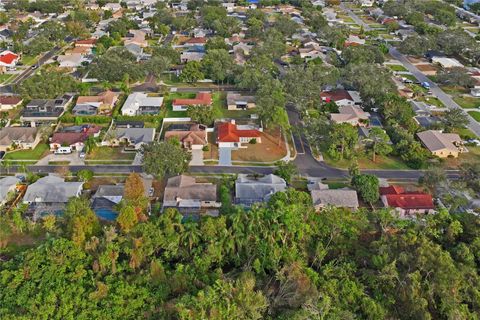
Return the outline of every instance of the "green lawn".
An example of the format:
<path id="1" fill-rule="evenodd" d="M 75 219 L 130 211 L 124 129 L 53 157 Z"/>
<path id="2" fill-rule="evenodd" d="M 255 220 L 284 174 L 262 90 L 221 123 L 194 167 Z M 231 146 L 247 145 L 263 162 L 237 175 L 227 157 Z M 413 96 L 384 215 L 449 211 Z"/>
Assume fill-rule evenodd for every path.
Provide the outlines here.
<path id="1" fill-rule="evenodd" d="M 441 88 L 445 93 L 452 95 L 458 95 L 466 93 L 468 93 L 468 91 L 463 87 L 456 86 L 452 86 L 442 85 Z"/>
<path id="2" fill-rule="evenodd" d="M 27 66 L 32 65 L 36 62 L 37 58 L 37 56 L 27 55 L 22 55 L 21 62 L 25 65 Z"/>
<path id="3" fill-rule="evenodd" d="M 15 76 L 14 74 L 0 74 L 0 83 L 3 83 L 7 81 L 8 80 L 9 80 Z"/>
<path id="4" fill-rule="evenodd" d="M 358 159 L 358 164 L 360 169 L 374 169 L 395 170 L 399 170 L 410 169 L 401 159 L 394 157 L 383 157 L 377 156 L 376 161 L 377 162 L 373 162 L 371 156 L 361 155 Z M 344 169 L 348 169 L 350 165 L 350 160 L 335 160 L 329 157 L 327 153 L 323 152 L 322 154 L 325 162 L 326 163 L 331 166 Z"/>
<path id="5" fill-rule="evenodd" d="M 388 64 L 387 67 L 394 71 L 409 71 L 402 65 L 392 65 Z"/>
<path id="6" fill-rule="evenodd" d="M 131 152 L 127 153 L 122 152 L 124 148 L 118 147 L 96 147 L 88 153 L 87 158 L 89 160 L 133 160 L 135 157 L 135 153 Z"/>
<path id="7" fill-rule="evenodd" d="M 419 97 L 418 100 L 421 101 L 422 101 L 428 104 L 436 106 L 440 108 L 441 108 L 445 107 L 441 101 L 437 98 L 432 96 L 425 96 L 423 97 Z"/>
<path id="8" fill-rule="evenodd" d="M 480 99 L 478 98 L 470 97 L 466 96 L 462 96 L 460 97 L 456 97 L 455 96 L 454 101 L 462 107 L 467 109 L 476 108 L 480 107 Z"/>
<path id="9" fill-rule="evenodd" d="M 478 111 L 469 111 L 468 114 L 472 116 L 475 120 L 480 122 L 480 112 Z"/>
<path id="10" fill-rule="evenodd" d="M 31 150 L 21 150 L 7 153 L 4 158 L 4 159 L 9 160 L 37 160 L 41 159 L 44 155 L 46 153 L 49 151 L 49 146 L 46 144 L 39 144 L 35 149 Z"/>
<path id="11" fill-rule="evenodd" d="M 478 138 L 475 133 L 473 133 L 470 129 L 466 128 L 462 128 L 460 129 L 455 129 L 455 132 L 460 135 L 463 139 L 467 139 Z"/>

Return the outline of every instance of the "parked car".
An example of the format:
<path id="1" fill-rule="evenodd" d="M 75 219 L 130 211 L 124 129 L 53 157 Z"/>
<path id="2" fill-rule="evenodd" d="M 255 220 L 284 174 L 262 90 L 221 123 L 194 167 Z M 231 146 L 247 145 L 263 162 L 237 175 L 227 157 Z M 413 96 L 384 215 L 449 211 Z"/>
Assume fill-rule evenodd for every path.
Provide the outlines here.
<path id="1" fill-rule="evenodd" d="M 85 152 L 80 152 L 79 155 L 79 157 L 83 159 L 83 158 L 87 157 L 86 156 Z"/>
<path id="2" fill-rule="evenodd" d="M 430 84 L 428 82 L 424 82 L 421 84 L 423 88 L 428 89 L 430 89 Z"/>
<path id="3" fill-rule="evenodd" d="M 72 152 L 72 151 L 71 147 L 61 147 L 57 149 L 54 153 L 58 155 L 59 154 L 71 154 Z"/>
<path id="4" fill-rule="evenodd" d="M 0 151 L 0 159 L 3 159 L 4 155 L 5 157 L 6 152 L 4 151 Z"/>

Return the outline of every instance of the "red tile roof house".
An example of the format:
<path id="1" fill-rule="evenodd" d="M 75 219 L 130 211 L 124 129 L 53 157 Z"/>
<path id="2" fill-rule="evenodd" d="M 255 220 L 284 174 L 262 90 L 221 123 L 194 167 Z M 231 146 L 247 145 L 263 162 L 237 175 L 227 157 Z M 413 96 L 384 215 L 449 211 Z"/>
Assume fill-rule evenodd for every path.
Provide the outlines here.
<path id="1" fill-rule="evenodd" d="M 82 47 L 93 48 L 96 44 L 97 40 L 95 39 L 87 39 L 85 40 L 79 40 L 75 42 L 75 47 Z"/>
<path id="2" fill-rule="evenodd" d="M 435 205 L 434 207 L 432 195 L 416 191 L 414 192 L 406 192 L 401 186 L 390 186 L 388 187 L 380 187 L 381 200 L 385 207 L 394 208 L 401 218 L 406 218 L 411 217 L 417 214 L 430 214 L 435 213 Z"/>
<path id="3" fill-rule="evenodd" d="M 7 68 L 12 68 L 16 65 L 20 58 L 20 56 L 10 51 L 7 50 L 0 53 L 0 70 L 2 73 L 6 71 Z"/>
<path id="4" fill-rule="evenodd" d="M 212 103 L 212 97 L 211 93 L 205 92 L 200 92 L 198 93 L 197 93 L 195 98 L 191 99 L 174 99 L 172 103 L 172 110 L 175 111 L 185 111 L 191 106 L 210 106 Z"/>
<path id="5" fill-rule="evenodd" d="M 207 43 L 207 39 L 204 37 L 198 37 L 196 38 L 192 38 L 188 40 L 183 43 L 183 47 L 198 46 L 202 46 L 206 44 Z"/>
<path id="6" fill-rule="evenodd" d="M 84 146 L 84 142 L 86 141 L 89 136 L 98 136 L 101 129 L 101 127 L 94 125 L 88 127 L 84 127 L 82 131 L 68 132 L 58 132 L 54 133 L 50 140 L 50 150 L 54 151 L 63 146 L 68 146 L 75 150 L 79 151 L 83 150 Z"/>
<path id="7" fill-rule="evenodd" d="M 256 129 L 245 129 L 240 126 L 236 125 L 234 119 L 230 122 L 222 122 L 217 125 L 217 139 L 216 141 L 220 148 L 224 147 L 237 148 L 242 148 L 242 143 L 248 143 L 252 140 L 255 139 L 257 143 L 261 143 L 261 132 Z"/>
<path id="8" fill-rule="evenodd" d="M 23 101 L 21 97 L 17 96 L 0 96 L 0 111 L 9 110 L 19 106 L 22 102 Z"/>
<path id="9" fill-rule="evenodd" d="M 329 102 L 334 102 L 338 106 L 344 106 L 361 105 L 362 101 L 357 91 L 349 91 L 342 89 L 336 89 L 338 90 L 327 91 L 321 92 L 320 95 L 323 101 L 328 103 Z"/>

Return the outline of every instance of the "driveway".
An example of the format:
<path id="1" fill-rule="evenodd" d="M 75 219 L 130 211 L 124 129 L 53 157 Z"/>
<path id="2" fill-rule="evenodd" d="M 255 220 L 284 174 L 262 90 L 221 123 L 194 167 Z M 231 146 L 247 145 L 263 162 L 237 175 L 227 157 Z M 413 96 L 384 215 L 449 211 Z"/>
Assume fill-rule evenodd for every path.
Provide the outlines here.
<path id="1" fill-rule="evenodd" d="M 204 165 L 203 158 L 204 160 L 203 154 L 203 150 L 201 149 L 193 149 L 191 153 L 192 155 L 192 159 L 190 163 L 190 165 L 200 166 Z"/>
<path id="2" fill-rule="evenodd" d="M 232 166 L 231 155 L 232 148 L 225 147 L 221 147 L 220 149 L 219 147 L 219 165 L 222 166 Z"/>
<path id="3" fill-rule="evenodd" d="M 36 164 L 37 165 L 48 165 L 50 161 L 51 162 L 69 162 L 69 165 L 84 165 L 84 159 L 80 158 L 78 152 L 74 152 L 70 154 L 55 155 L 57 154 L 50 154 L 39 160 Z"/>

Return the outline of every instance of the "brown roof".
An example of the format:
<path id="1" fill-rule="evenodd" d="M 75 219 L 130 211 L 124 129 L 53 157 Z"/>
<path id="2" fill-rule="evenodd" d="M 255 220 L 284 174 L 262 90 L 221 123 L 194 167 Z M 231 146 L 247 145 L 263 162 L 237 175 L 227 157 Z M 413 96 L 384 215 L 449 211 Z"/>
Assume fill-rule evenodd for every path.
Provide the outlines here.
<path id="1" fill-rule="evenodd" d="M 206 92 L 201 92 L 197 93 L 195 98 L 191 99 L 174 99 L 172 103 L 172 105 L 186 105 L 191 106 L 204 105 L 208 105 L 208 106 L 212 104 L 212 97 L 210 93 Z"/>
<path id="2" fill-rule="evenodd" d="M 443 133 L 439 131 L 433 130 L 428 130 L 423 132 L 417 133 L 417 135 L 424 145 L 432 152 L 438 151 L 446 149 L 452 151 L 457 152 L 458 150 L 457 146 L 454 144 L 462 141 L 458 134 L 448 133 Z"/>
<path id="3" fill-rule="evenodd" d="M 17 96 L 0 96 L 0 105 L 16 105 L 22 101 L 22 98 Z"/>
<path id="4" fill-rule="evenodd" d="M 165 189 L 164 196 L 164 203 L 180 200 L 189 200 L 212 201 L 216 201 L 217 197 L 216 189 L 216 185 L 209 183 L 197 183 L 194 177 L 183 175 L 172 177 L 173 178 L 168 179 L 167 185 Z"/>
<path id="5" fill-rule="evenodd" d="M 344 99 L 353 101 L 353 99 L 347 90 L 339 89 L 338 90 L 328 91 L 321 92 L 320 96 L 329 102 L 330 101 L 337 101 L 344 100 Z"/>
<path id="6" fill-rule="evenodd" d="M 113 105 L 115 101 L 119 94 L 109 90 L 108 90 L 96 96 L 79 96 L 77 100 L 77 104 L 91 103 L 94 102 L 100 102 L 107 105 Z"/>
<path id="7" fill-rule="evenodd" d="M 185 143 L 189 143 L 193 145 L 205 145 L 207 144 L 206 135 L 207 137 L 206 131 L 202 130 L 203 131 L 167 131 L 165 134 L 165 139 L 168 140 L 174 137 L 178 138 L 180 142 Z"/>
<path id="8" fill-rule="evenodd" d="M 38 128 L 26 127 L 7 127 L 0 130 L 0 145 L 11 145 L 13 141 L 20 141 L 28 143 L 34 142 L 37 134 Z"/>

